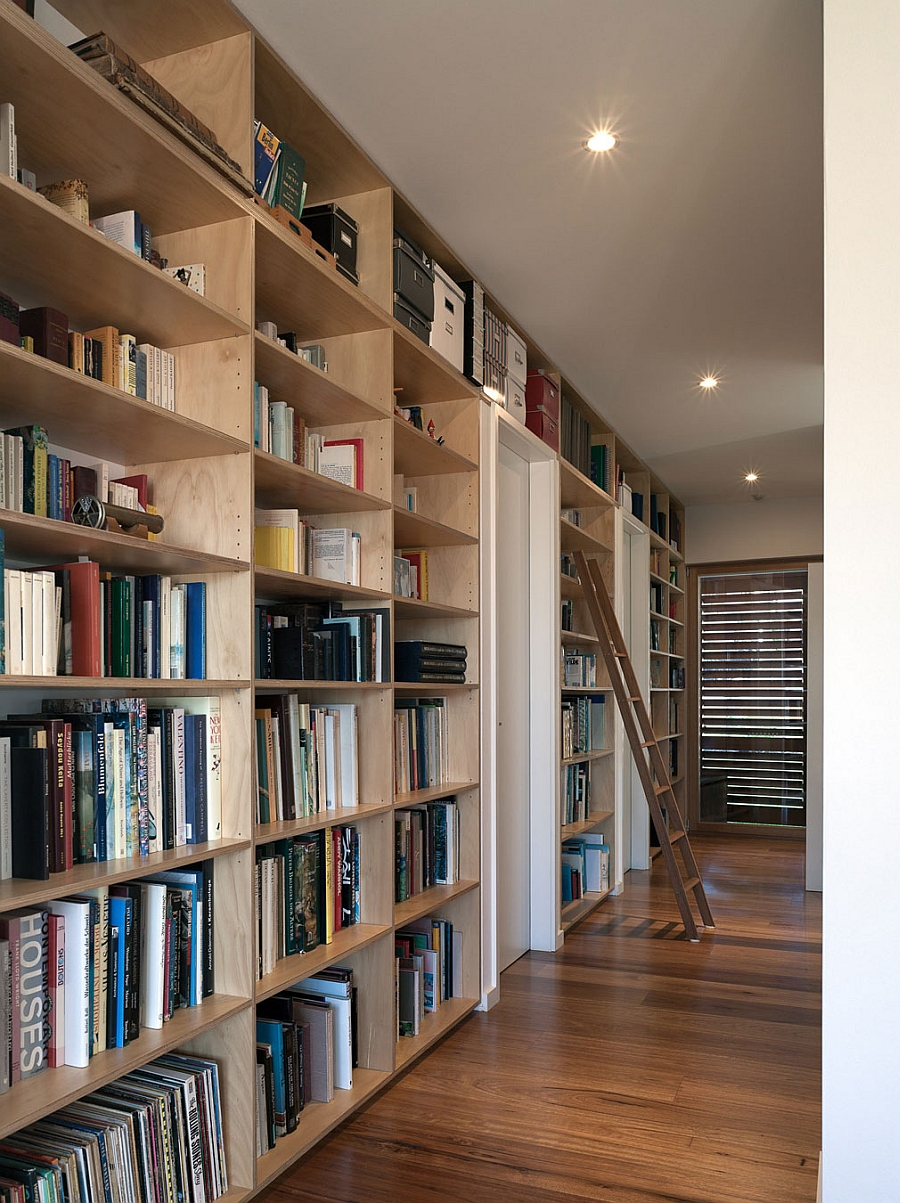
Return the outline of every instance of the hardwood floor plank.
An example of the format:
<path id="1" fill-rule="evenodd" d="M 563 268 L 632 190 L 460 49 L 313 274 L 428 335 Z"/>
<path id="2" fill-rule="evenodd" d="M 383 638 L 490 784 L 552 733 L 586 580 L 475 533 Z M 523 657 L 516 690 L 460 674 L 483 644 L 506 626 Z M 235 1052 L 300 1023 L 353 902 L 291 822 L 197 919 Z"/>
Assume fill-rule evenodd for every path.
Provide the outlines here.
<path id="1" fill-rule="evenodd" d="M 572 931 L 559 954 L 529 953 L 503 974 L 500 1005 L 488 1014 L 474 1014 L 420 1062 L 265 1192 L 266 1203 L 328 1199 L 348 1203 L 533 1201 L 539 1203 L 814 1203 L 820 1134 L 820 898 L 803 891 L 803 846 L 775 840 L 708 837 L 694 841 L 718 928 L 694 946 L 680 938 L 677 911 L 661 868 L 627 875 L 625 894 L 611 899 Z"/>

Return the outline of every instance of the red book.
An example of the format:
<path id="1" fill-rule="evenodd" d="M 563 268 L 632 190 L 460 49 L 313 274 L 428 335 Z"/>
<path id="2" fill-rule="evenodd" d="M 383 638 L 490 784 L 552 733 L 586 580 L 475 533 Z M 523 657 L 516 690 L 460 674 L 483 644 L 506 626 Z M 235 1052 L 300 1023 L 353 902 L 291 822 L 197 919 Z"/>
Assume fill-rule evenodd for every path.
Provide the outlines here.
<path id="1" fill-rule="evenodd" d="M 53 566 L 47 570 L 56 572 L 69 571 L 72 633 L 72 671 L 75 676 L 102 677 L 99 566 L 96 562 L 76 562 Z"/>
<path id="2" fill-rule="evenodd" d="M 72 468 L 72 483 L 73 503 L 83 496 L 97 496 L 97 475 L 94 469 L 79 465 Z"/>
<path id="3" fill-rule="evenodd" d="M 69 361 L 68 330 L 68 318 L 66 314 L 46 306 L 22 310 L 19 316 L 19 336 L 32 336 L 34 343 L 34 352 L 53 361 L 68 367 Z"/>
<path id="4" fill-rule="evenodd" d="M 65 917 L 61 915 L 48 914 L 49 931 L 48 936 L 48 992 L 50 1004 L 49 1020 L 51 1027 L 48 1055 L 49 1067 L 54 1068 L 65 1065 L 65 1015 L 64 1002 L 65 970 Z"/>

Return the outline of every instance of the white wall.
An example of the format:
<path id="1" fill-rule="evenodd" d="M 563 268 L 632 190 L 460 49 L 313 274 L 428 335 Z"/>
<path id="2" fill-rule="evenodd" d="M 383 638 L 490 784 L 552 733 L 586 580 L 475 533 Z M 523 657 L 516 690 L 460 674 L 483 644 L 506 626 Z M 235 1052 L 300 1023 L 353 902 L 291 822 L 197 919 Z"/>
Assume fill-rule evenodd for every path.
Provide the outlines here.
<path id="1" fill-rule="evenodd" d="M 687 506 L 685 517 L 686 558 L 689 564 L 752 559 L 817 556 L 823 553 L 823 513 L 822 498 L 817 496 L 755 502 L 751 500 L 734 504 Z"/>
<path id="2" fill-rule="evenodd" d="M 894 0 L 824 0 L 826 281 L 825 444 L 824 966 L 823 1200 L 827 1203 L 894 1203 L 900 1196 L 897 1118 L 900 1113 L 900 1043 L 897 1014 L 900 980 L 897 899 L 900 796 L 890 757 L 897 743 L 897 668 L 892 649 L 900 576 L 895 544 L 896 479 L 900 429 L 900 154 L 900 109 L 897 80 L 900 51 L 900 5 Z"/>
<path id="3" fill-rule="evenodd" d="M 823 621 L 824 565 L 820 562 L 808 564 L 807 601 L 807 770 L 806 793 L 806 851 L 805 882 L 807 890 L 821 891 L 823 887 L 823 857 L 822 844 L 823 812 L 823 724 Z"/>

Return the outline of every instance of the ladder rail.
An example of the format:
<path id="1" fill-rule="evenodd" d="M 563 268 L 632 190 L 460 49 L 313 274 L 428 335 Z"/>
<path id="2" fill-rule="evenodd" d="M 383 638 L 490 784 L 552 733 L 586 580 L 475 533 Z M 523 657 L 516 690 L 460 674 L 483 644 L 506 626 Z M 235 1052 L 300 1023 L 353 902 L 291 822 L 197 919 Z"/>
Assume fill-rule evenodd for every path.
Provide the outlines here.
<path id="1" fill-rule="evenodd" d="M 690 845 L 686 827 L 675 797 L 667 766 L 655 735 L 626 646 L 596 560 L 589 561 L 583 551 L 577 551 L 574 557 L 587 604 L 651 816 L 660 839 L 660 848 L 687 936 L 693 942 L 699 941 L 698 928 L 690 903 L 689 893 L 693 894 L 704 927 L 713 929 L 714 923 L 697 863 Z M 686 876 L 682 875 L 676 856 L 676 844 L 681 856 Z M 665 817 L 661 799 L 665 799 Z"/>

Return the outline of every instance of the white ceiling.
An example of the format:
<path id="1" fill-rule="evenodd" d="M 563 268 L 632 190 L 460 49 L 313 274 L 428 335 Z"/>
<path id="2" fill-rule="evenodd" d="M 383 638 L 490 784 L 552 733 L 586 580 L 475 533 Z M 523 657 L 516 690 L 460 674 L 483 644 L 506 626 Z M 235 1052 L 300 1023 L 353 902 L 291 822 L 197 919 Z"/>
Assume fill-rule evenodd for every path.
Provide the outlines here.
<path id="1" fill-rule="evenodd" d="M 292 0 L 237 0 L 241 9 L 573 383 L 685 502 L 741 500 L 748 492 L 735 470 L 750 458 L 767 479 L 767 497 L 819 492 L 822 478 L 820 438 L 809 431 L 822 423 L 822 257 L 821 6 L 817 0 Z M 614 153 L 596 158 L 580 148 L 589 132 L 607 124 L 621 139 Z M 716 395 L 701 394 L 694 383 L 709 367 L 724 379 Z"/>

